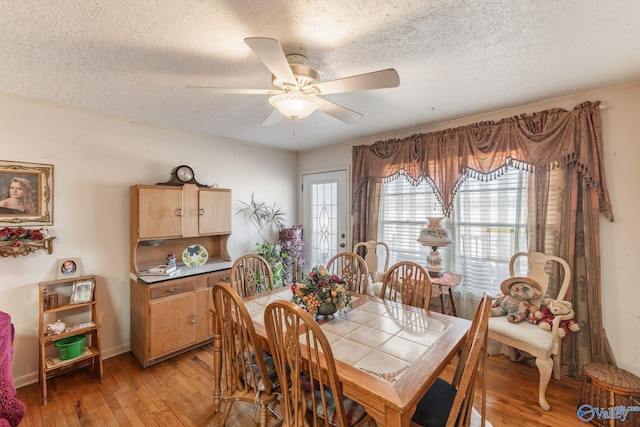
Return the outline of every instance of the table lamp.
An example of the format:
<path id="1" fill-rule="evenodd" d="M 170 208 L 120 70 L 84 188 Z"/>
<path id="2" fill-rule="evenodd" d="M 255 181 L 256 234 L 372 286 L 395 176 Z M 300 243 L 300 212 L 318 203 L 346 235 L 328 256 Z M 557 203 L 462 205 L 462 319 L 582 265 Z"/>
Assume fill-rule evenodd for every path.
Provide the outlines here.
<path id="1" fill-rule="evenodd" d="M 432 250 L 427 257 L 426 269 L 427 269 L 431 277 L 441 277 L 444 270 L 443 265 L 443 260 L 438 250 L 440 248 L 450 245 L 453 241 L 450 236 L 450 232 L 441 224 L 445 217 L 429 217 L 427 226 L 421 230 L 420 235 L 416 240 L 424 246 L 429 246 Z"/>

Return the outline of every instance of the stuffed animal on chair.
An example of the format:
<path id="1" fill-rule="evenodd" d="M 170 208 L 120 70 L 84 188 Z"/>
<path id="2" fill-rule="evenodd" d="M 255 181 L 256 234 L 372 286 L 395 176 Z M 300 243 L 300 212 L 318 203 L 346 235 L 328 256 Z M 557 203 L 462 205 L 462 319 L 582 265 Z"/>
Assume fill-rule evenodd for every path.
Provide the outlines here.
<path id="1" fill-rule="evenodd" d="M 548 298 L 543 301 L 543 308 L 535 313 L 536 322 L 541 329 L 549 331 L 552 329 L 553 320 L 556 316 L 570 313 L 572 310 L 572 303 L 568 301 L 560 301 Z M 562 338 L 572 332 L 577 332 L 580 328 L 573 318 L 572 319 L 562 320 L 560 322 L 558 332 L 558 336 Z"/>
<path id="2" fill-rule="evenodd" d="M 507 316 L 507 320 L 513 323 L 516 323 L 527 320 L 533 324 L 535 320 L 534 315 L 537 311 L 537 307 L 532 302 L 541 297 L 541 287 L 535 280 L 527 277 L 512 277 L 502 282 L 501 289 L 503 296 L 496 299 L 492 305 L 491 316 Z"/>

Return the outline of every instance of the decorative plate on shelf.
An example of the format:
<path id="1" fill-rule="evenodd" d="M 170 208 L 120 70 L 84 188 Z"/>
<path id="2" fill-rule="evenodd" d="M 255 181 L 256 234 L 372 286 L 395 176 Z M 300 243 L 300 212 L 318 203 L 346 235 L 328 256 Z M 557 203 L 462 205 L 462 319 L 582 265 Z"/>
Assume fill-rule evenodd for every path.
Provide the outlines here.
<path id="1" fill-rule="evenodd" d="M 196 268 L 201 266 L 207 262 L 208 258 L 208 253 L 205 247 L 198 245 L 192 245 L 187 247 L 184 251 L 182 255 L 182 259 L 185 265 L 192 268 Z"/>

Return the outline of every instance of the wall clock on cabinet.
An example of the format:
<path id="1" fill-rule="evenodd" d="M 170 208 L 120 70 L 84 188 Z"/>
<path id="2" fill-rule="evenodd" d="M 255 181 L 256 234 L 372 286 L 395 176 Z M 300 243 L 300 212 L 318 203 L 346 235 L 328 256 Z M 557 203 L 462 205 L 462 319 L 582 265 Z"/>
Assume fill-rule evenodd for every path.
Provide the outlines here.
<path id="1" fill-rule="evenodd" d="M 190 166 L 185 165 L 181 165 L 174 168 L 171 173 L 171 179 L 168 181 L 163 183 L 159 183 L 156 185 L 172 185 L 181 186 L 185 184 L 195 184 L 199 187 L 207 187 L 206 185 L 198 183 L 195 178 L 195 174 L 193 170 Z"/>

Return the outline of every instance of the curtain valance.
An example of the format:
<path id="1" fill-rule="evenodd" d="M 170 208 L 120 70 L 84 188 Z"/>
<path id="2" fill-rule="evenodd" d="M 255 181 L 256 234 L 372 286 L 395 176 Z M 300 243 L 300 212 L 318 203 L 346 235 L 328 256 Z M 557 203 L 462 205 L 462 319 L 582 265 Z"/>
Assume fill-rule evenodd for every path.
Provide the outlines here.
<path id="1" fill-rule="evenodd" d="M 445 215 L 450 213 L 454 196 L 457 190 L 468 176 L 488 180 L 497 177 L 509 166 L 531 171 L 543 171 L 547 168 L 570 166 L 581 171 L 589 186 L 595 188 L 599 196 L 600 211 L 613 222 L 613 215 L 604 174 L 602 143 L 602 132 L 599 103 L 588 101 L 576 106 L 572 111 L 561 109 L 552 109 L 536 113 L 506 118 L 496 122 L 488 121 L 426 134 L 415 134 L 405 138 L 380 141 L 370 145 L 354 146 L 353 151 L 353 212 L 361 199 L 361 192 L 368 182 L 384 182 L 394 180 L 403 175 L 416 185 L 425 179 L 433 187 L 442 204 Z"/>

